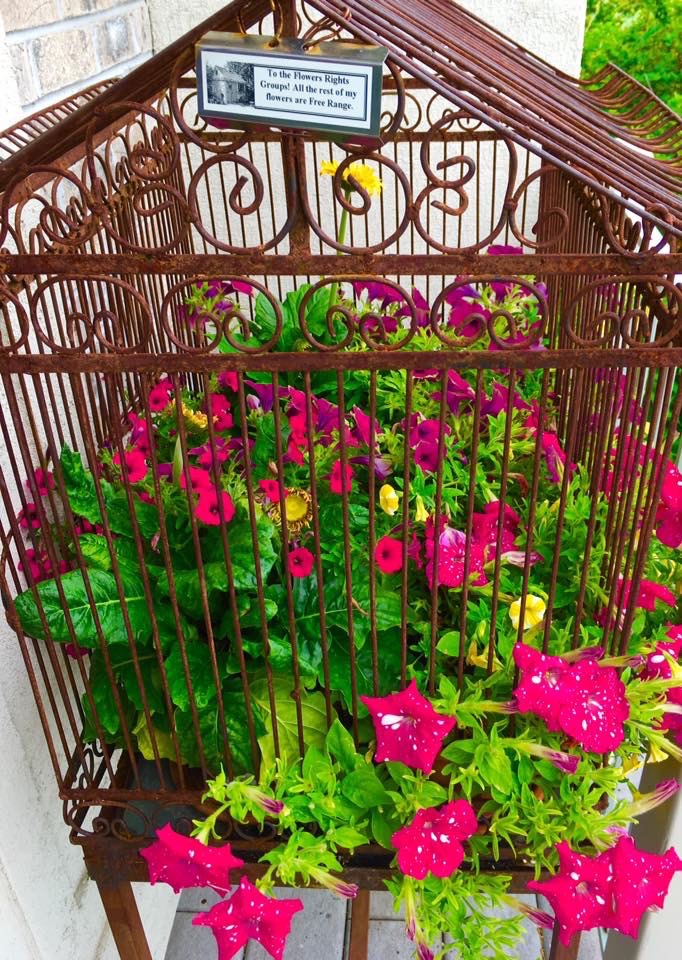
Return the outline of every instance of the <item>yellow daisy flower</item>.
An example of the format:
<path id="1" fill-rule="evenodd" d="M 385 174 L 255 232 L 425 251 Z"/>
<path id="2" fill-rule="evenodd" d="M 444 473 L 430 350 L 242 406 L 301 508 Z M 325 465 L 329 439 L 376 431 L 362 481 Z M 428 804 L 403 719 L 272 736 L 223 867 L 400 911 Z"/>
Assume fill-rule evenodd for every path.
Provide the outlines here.
<path id="1" fill-rule="evenodd" d="M 543 621 L 546 609 L 546 605 L 542 598 L 532 595 L 528 595 L 526 599 L 523 628 L 524 631 L 536 626 Z M 509 614 L 514 627 L 518 629 L 520 618 L 521 600 L 519 599 L 511 603 L 509 610 Z"/>
<path id="2" fill-rule="evenodd" d="M 196 429 L 201 430 L 207 429 L 208 423 L 208 418 L 206 414 L 200 411 L 194 411 L 182 403 L 182 414 L 187 425 Z"/>
<path id="3" fill-rule="evenodd" d="M 367 192 L 370 196 L 380 194 L 382 187 L 382 181 L 378 176 L 374 169 L 363 163 L 356 162 L 349 165 L 344 171 L 342 180 L 347 181 L 351 176 L 359 186 Z M 334 176 L 339 166 L 339 161 L 322 161 L 320 168 L 320 175 L 325 175 Z M 351 189 L 350 184 L 347 189 Z"/>

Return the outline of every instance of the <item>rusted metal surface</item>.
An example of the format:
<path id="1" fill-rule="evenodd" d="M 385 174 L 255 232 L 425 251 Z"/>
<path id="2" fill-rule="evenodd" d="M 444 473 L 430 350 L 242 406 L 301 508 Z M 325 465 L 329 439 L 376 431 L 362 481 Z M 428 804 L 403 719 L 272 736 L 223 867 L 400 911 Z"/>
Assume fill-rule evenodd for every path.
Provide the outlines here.
<path id="1" fill-rule="evenodd" d="M 0 435 L 7 468 L 0 477 L 0 589 L 24 659 L 73 842 L 82 845 L 91 876 L 109 887 L 110 915 L 135 929 L 124 883 L 146 878 L 138 850 L 165 821 L 186 829 L 214 765 L 207 760 L 188 656 L 156 450 L 149 451 L 159 523 L 153 546 L 168 581 L 167 611 L 159 611 L 143 560 L 150 541 L 136 518 L 134 484 L 122 484 L 152 637 L 144 653 L 133 630 L 113 518 L 102 509 L 101 536 L 123 616 L 123 646 L 139 695 L 136 714 L 150 734 L 146 761 L 138 753 L 135 725 L 118 689 L 112 657 L 80 541 L 81 523 L 68 498 L 59 454 L 65 445 L 80 451 L 102 508 L 107 478 L 98 467 L 103 452 L 124 457 L 129 413 L 151 420 L 150 391 L 163 373 L 175 389 L 172 412 L 180 462 L 188 465 L 191 443 L 180 398 L 182 386 L 206 393 L 215 374 L 228 370 L 236 375 L 237 445 L 248 451 L 249 378 L 260 373 L 276 393 L 289 374 L 299 374 L 303 417 L 308 428 L 310 532 L 319 586 L 320 672 L 327 722 L 334 716 L 329 654 L 329 589 L 344 595 L 352 703 L 348 724 L 358 738 L 356 633 L 366 616 L 371 684 L 376 692 L 381 675 L 374 567 L 367 571 L 368 608 L 359 605 L 350 562 L 348 497 L 342 497 L 343 587 L 323 583 L 320 483 L 311 449 L 315 378 L 324 372 L 333 381 L 341 423 L 353 408 L 348 379 L 356 370 L 366 373 L 370 432 L 368 557 L 374 543 L 377 394 L 385 371 L 403 371 L 400 413 L 410 423 L 417 373 L 432 370 L 442 391 L 438 419 L 443 444 L 448 371 L 472 371 L 473 391 L 465 534 L 471 537 L 486 371 L 493 370 L 510 395 L 523 373 L 538 371 L 537 421 L 555 427 L 569 461 L 584 465 L 597 491 L 611 450 L 619 477 L 634 469 L 628 445 L 619 441 L 620 409 L 642 410 L 632 435 L 644 454 L 646 479 L 586 518 L 586 557 L 602 537 L 608 548 L 601 581 L 609 600 L 603 641 L 613 650 L 626 649 L 634 612 L 617 589 L 618 575 L 640 582 L 664 477 L 655 464 L 670 455 L 682 404 L 676 368 L 682 367 L 682 295 L 674 280 L 682 261 L 651 228 L 679 210 L 670 191 L 671 164 L 642 160 L 637 174 L 626 147 L 612 139 L 643 138 L 674 158 L 677 147 L 666 112 L 613 69 L 595 78 L 596 90 L 569 80 L 448 3 L 402 5 L 386 0 L 374 5 L 318 0 L 304 5 L 298 29 L 312 39 L 347 30 L 388 45 L 383 146 L 375 150 L 344 149 L 297 133 L 215 131 L 196 117 L 191 43 L 207 29 L 248 27 L 264 19 L 263 32 L 295 28 L 294 4 L 272 12 L 270 2 L 234 3 L 0 165 L 0 228 Z M 19 592 L 37 590 L 31 551 L 42 551 L 54 571 L 62 561 L 81 572 L 101 674 L 93 680 L 86 658 L 69 656 L 42 612 L 45 641 L 24 634 L 13 602 Z M 509 314 L 493 351 L 477 349 L 490 324 L 465 337 L 446 324 L 445 299 L 464 285 L 517 284 L 533 299 L 540 324 L 520 337 Z M 405 302 L 403 325 L 392 340 L 384 335 L 380 310 L 361 317 L 336 297 L 332 308 L 343 320 L 332 340 L 310 329 L 305 307 L 316 289 L 337 290 L 378 277 Z M 209 610 L 206 563 L 192 510 L 188 547 L 201 585 L 198 618 L 216 693 L 216 730 L 227 773 L 234 771 L 233 747 L 219 673 L 223 644 Z M 211 562 L 223 565 L 229 583 L 224 599 L 253 768 L 258 764 L 257 730 L 250 707 L 252 682 L 233 570 L 233 546 L 224 527 Z M 254 336 L 254 300 L 244 296 L 225 317 L 189 318 L 184 302 L 204 280 L 248 281 L 274 317 L 268 340 Z M 278 740 L 269 621 L 259 559 L 258 480 L 246 455 L 242 473 L 257 590 L 254 609 L 266 688 Z M 185 767 L 162 641 L 163 614 L 170 615 L 188 693 L 188 728 L 200 751 L 196 767 Z M 282 586 L 282 608 L 292 655 L 291 685 L 298 745 L 304 741 L 299 632 L 290 577 Z M 536 436 L 528 487 L 522 605 L 528 592 L 542 454 Z M 375 889 L 388 869 L 390 852 L 359 850 L 347 865 L 347 879 Z M 253 877 L 261 869 L 254 862 L 274 839 L 225 822 L 224 829 Z M 281 350 L 283 296 L 303 281 L 314 286 L 298 307 L 296 349 Z M 567 472 L 557 494 L 558 530 L 548 591 L 545 643 L 549 640 L 568 493 Z M 357 160 L 369 164 L 384 180 L 380 196 L 343 190 L 343 170 Z M 400 591 L 400 677 L 407 679 L 410 600 L 405 562 Z M 513 480 L 512 444 L 506 427 L 494 490 L 504 506 Z M 280 476 L 287 452 L 277 403 L 269 459 Z M 491 578 L 490 636 L 494 638 L 502 608 L 499 563 Z M 415 481 L 414 453 L 404 443 L 401 474 L 406 501 Z M 627 215 L 614 189 L 653 212 L 648 223 Z M 437 622 L 430 623 L 428 686 L 435 689 Z M 584 576 L 577 593 L 573 642 L 577 645 L 587 590 Z M 35 469 L 54 471 L 55 487 L 41 498 L 34 476 Z M 69 639 L 77 635 L 59 577 L 55 581 Z M 111 690 L 108 718 L 98 712 L 94 680 Z M 277 518 L 285 567 L 291 531 L 285 513 Z M 209 417 L 206 448 L 215 464 L 221 444 Z M 405 558 L 411 525 L 406 510 L 396 518 Z M 443 513 L 443 474 L 435 473 L 435 524 Z M 492 258 L 484 252 L 493 242 L 524 248 Z M 318 177 L 320 162 L 342 161 L 334 177 Z M 339 460 L 348 465 L 354 452 L 340 431 Z M 16 514 L 30 507 L 37 526 L 23 529 Z M 464 638 L 455 664 L 461 686 L 466 667 Z M 457 628 L 466 639 L 469 615 L 464 601 Z M 105 726 L 113 719 L 121 735 L 114 746 Z M 347 237 L 338 240 L 343 209 L 349 220 Z M 423 328 L 434 338 L 428 350 L 419 349 Z M 420 315 L 413 288 L 429 303 Z M 633 515 L 640 518 L 639 537 L 631 537 Z M 569 159 L 566 144 L 571 137 L 578 146 Z"/>
<path id="2" fill-rule="evenodd" d="M 0 164 L 4 161 L 61 122 L 72 113 L 110 87 L 116 80 L 106 80 L 93 85 L 42 110 L 25 117 L 0 133 Z"/>

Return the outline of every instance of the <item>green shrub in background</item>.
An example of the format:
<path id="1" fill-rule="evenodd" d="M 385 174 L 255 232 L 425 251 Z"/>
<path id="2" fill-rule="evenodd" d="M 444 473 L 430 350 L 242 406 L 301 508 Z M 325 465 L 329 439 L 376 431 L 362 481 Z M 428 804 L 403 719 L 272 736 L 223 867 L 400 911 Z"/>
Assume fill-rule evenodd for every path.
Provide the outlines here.
<path id="1" fill-rule="evenodd" d="M 682 0 L 588 0 L 585 40 L 582 66 L 583 76 L 590 77 L 608 62 L 613 62 L 652 90 L 678 113 L 682 112 Z"/>

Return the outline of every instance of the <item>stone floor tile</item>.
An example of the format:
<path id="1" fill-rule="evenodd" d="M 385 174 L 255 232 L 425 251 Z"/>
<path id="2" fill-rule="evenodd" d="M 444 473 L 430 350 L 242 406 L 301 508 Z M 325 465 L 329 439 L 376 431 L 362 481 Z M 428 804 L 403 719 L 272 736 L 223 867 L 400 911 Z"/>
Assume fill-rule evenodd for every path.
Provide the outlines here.
<path id="1" fill-rule="evenodd" d="M 399 920 L 371 920 L 369 924 L 368 960 L 414 960 L 414 945 L 406 936 L 404 923 Z"/>
<path id="2" fill-rule="evenodd" d="M 401 907 L 400 913 L 393 910 L 393 896 L 387 891 L 372 891 L 370 895 L 370 919 L 375 920 L 381 920 L 383 919 L 393 921 L 404 917 L 404 909 Z"/>

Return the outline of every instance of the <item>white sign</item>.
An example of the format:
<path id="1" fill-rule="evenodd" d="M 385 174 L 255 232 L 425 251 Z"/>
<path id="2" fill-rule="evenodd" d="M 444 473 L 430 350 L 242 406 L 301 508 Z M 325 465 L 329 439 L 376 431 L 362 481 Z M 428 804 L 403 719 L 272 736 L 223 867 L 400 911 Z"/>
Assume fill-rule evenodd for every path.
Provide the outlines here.
<path id="1" fill-rule="evenodd" d="M 213 33 L 206 35 L 197 46 L 197 85 L 200 115 L 212 118 L 278 126 L 353 133 L 376 137 L 379 132 L 383 62 L 387 52 L 385 48 L 343 43 L 322 43 L 311 49 L 305 48 L 301 40 L 282 39 L 273 44 L 263 37 Z"/>

